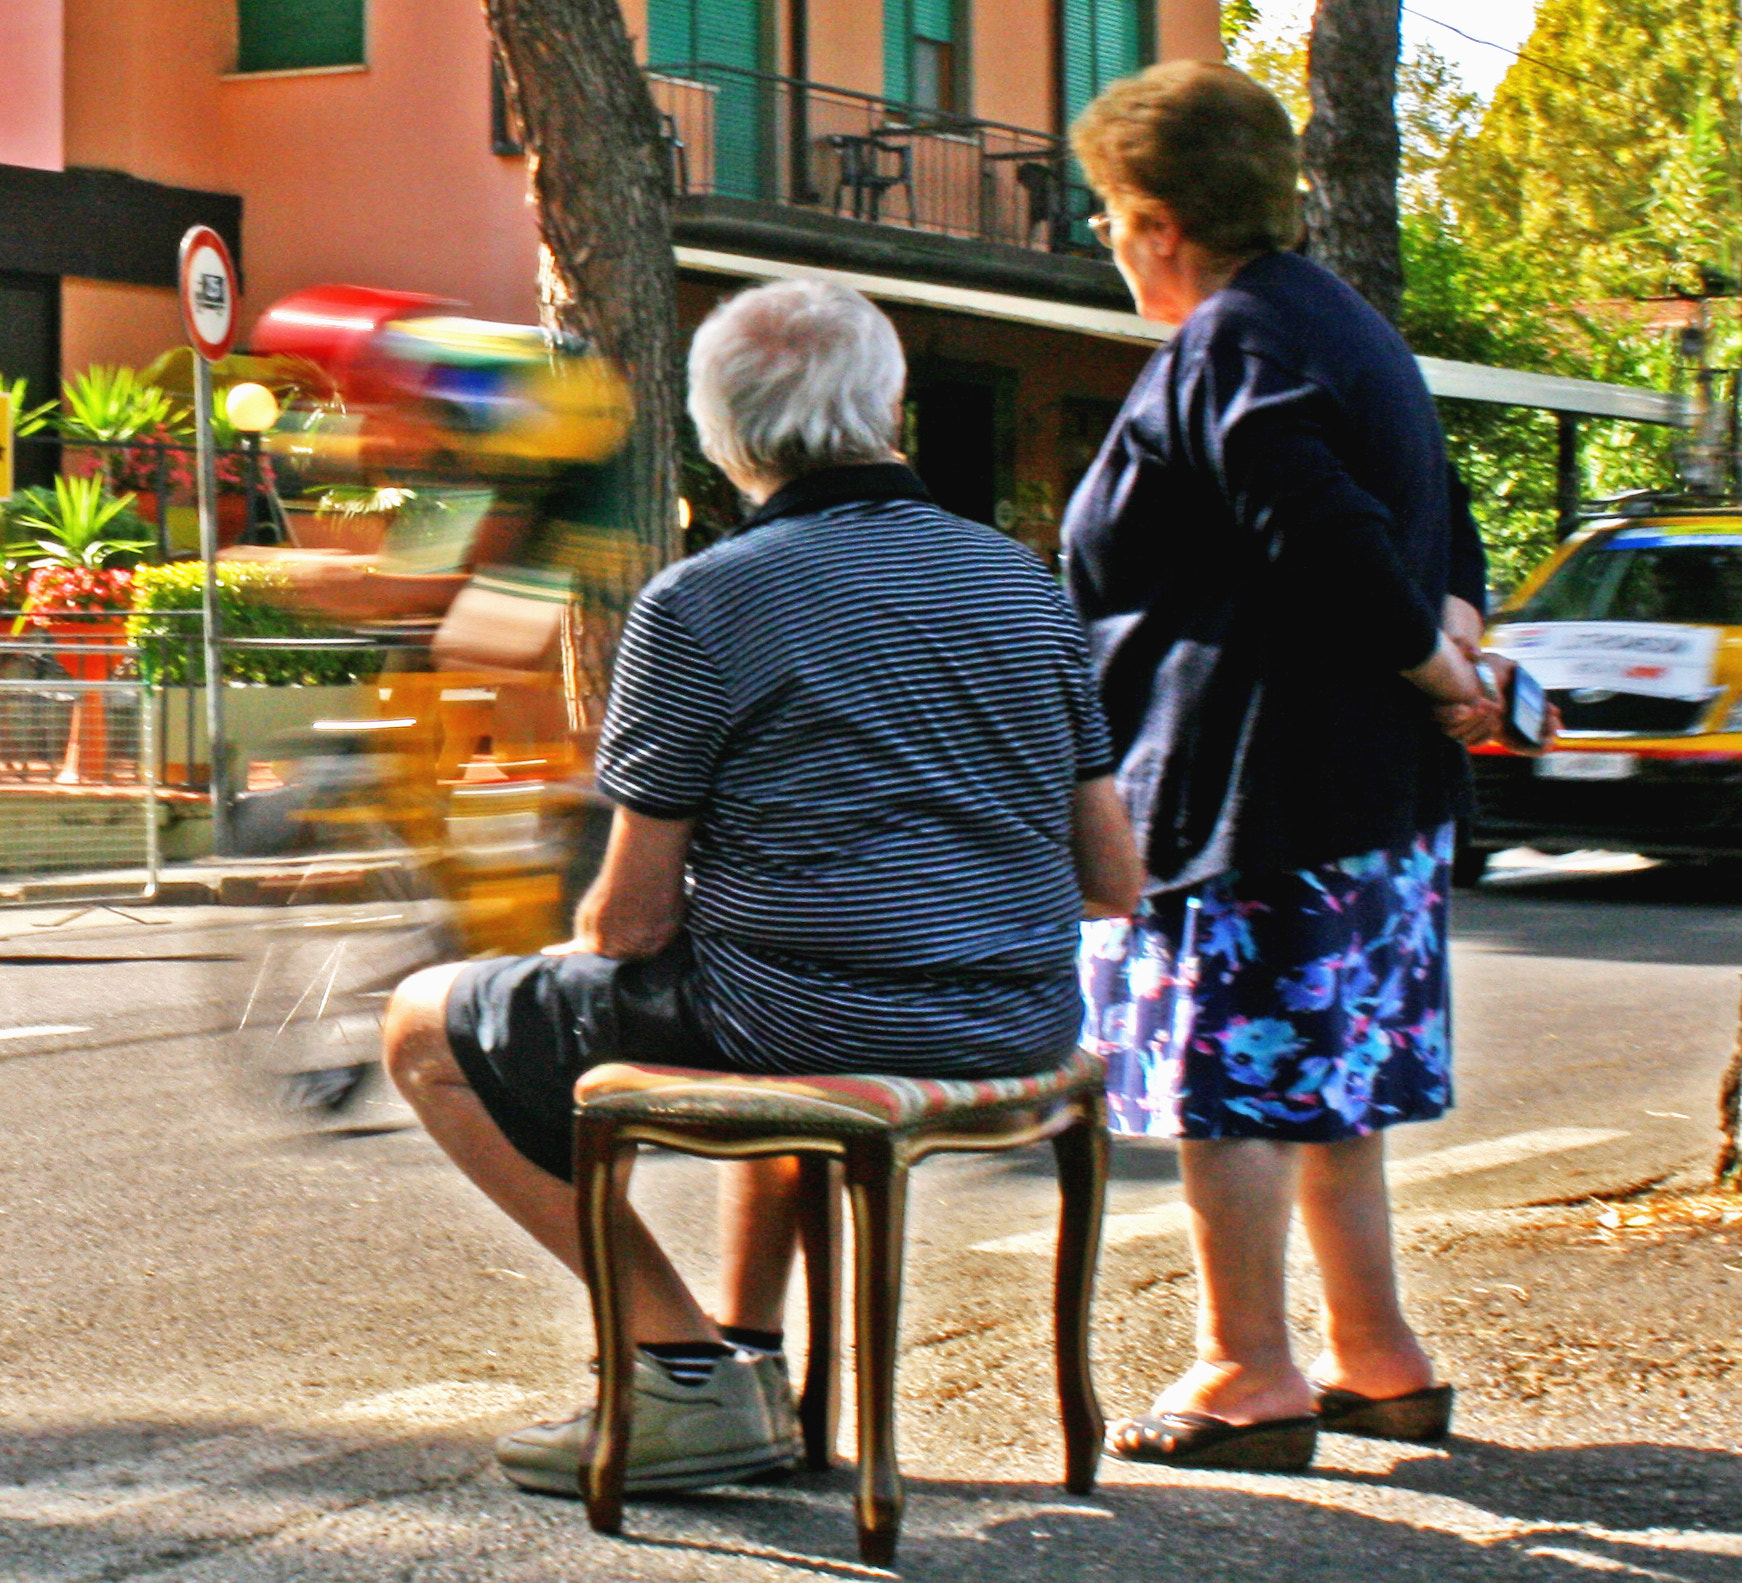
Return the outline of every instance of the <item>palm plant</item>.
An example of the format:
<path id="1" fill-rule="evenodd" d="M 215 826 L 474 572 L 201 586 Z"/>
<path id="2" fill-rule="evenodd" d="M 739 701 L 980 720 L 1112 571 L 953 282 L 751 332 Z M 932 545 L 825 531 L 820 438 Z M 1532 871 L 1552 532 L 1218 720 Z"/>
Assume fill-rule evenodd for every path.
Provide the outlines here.
<path id="1" fill-rule="evenodd" d="M 93 364 L 81 374 L 63 383 L 63 412 L 58 424 L 61 433 L 68 438 L 111 442 L 131 440 L 145 430 L 161 424 L 177 436 L 186 432 L 186 413 L 164 390 L 146 381 L 133 368 Z"/>
<path id="2" fill-rule="evenodd" d="M 52 399 L 33 408 L 28 405 L 28 380 L 21 376 L 9 382 L 0 374 L 0 392 L 11 395 L 14 435 L 20 437 L 34 434 L 48 426 L 56 403 Z"/>
<path id="3" fill-rule="evenodd" d="M 35 535 L 36 554 L 28 559 L 31 567 L 71 567 L 104 568 L 118 558 L 140 555 L 152 546 L 144 524 L 131 509 L 134 495 L 110 495 L 99 476 L 56 478 L 53 490 L 35 487 L 21 491 L 9 504 L 9 526 Z"/>

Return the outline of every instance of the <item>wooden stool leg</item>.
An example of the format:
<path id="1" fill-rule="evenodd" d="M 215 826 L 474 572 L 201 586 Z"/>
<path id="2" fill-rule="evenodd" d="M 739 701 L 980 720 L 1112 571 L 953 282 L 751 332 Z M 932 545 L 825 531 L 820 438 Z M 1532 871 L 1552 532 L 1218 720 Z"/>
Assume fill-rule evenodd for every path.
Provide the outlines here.
<path id="1" fill-rule="evenodd" d="M 870 1565 L 889 1566 L 894 1560 L 904 1503 L 895 1448 L 895 1384 L 908 1170 L 889 1137 L 879 1136 L 851 1143 L 845 1165 L 846 1186 L 853 1210 L 855 1235 L 855 1303 L 857 1358 L 858 1470 L 856 1508 L 861 1558 Z"/>
<path id="2" fill-rule="evenodd" d="M 840 1167 L 825 1154 L 800 1155 L 802 1199 L 800 1231 L 804 1253 L 809 1333 L 805 1381 L 799 1409 L 808 1466 L 813 1471 L 824 1471 L 832 1465 L 839 1415 L 838 1363 L 841 1257 Z"/>
<path id="3" fill-rule="evenodd" d="M 1053 1139 L 1061 1194 L 1061 1211 L 1055 1285 L 1055 1328 L 1057 1380 L 1066 1450 L 1066 1488 L 1073 1494 L 1087 1494 L 1094 1488 L 1105 1427 L 1095 1391 L 1090 1362 L 1090 1317 L 1106 1187 L 1109 1148 L 1103 1096 L 1086 1097 L 1079 1121 Z"/>
<path id="4" fill-rule="evenodd" d="M 631 1421 L 633 1345 L 627 1329 L 626 1281 L 615 1234 L 620 1223 L 622 1168 L 634 1153 L 634 1145 L 618 1143 L 613 1122 L 581 1118 L 576 1126 L 575 1181 L 581 1262 L 592 1305 L 599 1368 L 594 1433 L 580 1476 L 590 1524 L 596 1532 L 615 1534 L 621 1531 L 624 1483 Z"/>

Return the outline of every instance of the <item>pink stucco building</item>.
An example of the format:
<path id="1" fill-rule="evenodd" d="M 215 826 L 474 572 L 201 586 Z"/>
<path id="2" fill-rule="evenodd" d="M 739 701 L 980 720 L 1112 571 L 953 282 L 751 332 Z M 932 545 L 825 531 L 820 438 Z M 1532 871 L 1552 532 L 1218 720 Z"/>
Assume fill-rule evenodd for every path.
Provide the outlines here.
<path id="1" fill-rule="evenodd" d="M 1091 253 L 1080 223 L 1084 205 L 1057 138 L 1101 83 L 1157 57 L 1220 55 L 1216 0 L 622 0 L 667 125 L 680 194 L 676 232 L 686 318 L 739 282 L 788 271 L 837 270 L 865 284 L 898 318 L 915 364 L 911 438 L 921 465 L 954 505 L 1045 544 L 1065 485 L 1148 346 L 1109 266 Z M 5 0 L 0 23 L 9 90 L 0 97 L 0 370 L 36 385 L 94 361 L 141 364 L 181 338 L 172 287 L 176 239 L 190 222 L 208 221 L 232 238 L 245 274 L 244 322 L 290 289 L 331 280 L 459 297 L 485 318 L 534 317 L 536 236 L 520 156 L 493 86 L 489 41 L 476 0 Z"/>

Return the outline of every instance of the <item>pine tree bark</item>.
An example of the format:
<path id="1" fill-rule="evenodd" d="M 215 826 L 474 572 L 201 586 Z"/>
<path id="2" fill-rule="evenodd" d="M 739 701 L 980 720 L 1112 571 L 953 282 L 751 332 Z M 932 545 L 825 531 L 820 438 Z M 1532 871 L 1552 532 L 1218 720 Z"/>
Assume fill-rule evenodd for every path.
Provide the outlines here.
<path id="1" fill-rule="evenodd" d="M 670 156 L 617 0 L 483 0 L 483 6 L 527 158 L 529 180 L 541 236 L 540 303 L 546 326 L 579 334 L 624 369 L 634 391 L 637 419 L 628 454 L 629 506 L 633 525 L 656 566 L 677 553 L 677 428 L 683 389 L 676 324 Z"/>
<path id="2" fill-rule="evenodd" d="M 1310 41 L 1308 80 L 1313 112 L 1303 135 L 1303 160 L 1308 181 L 1306 220 L 1309 255 L 1349 283 L 1392 323 L 1398 319 L 1403 287 L 1397 198 L 1400 146 L 1394 106 L 1400 39 L 1400 0 L 1318 0 Z"/>

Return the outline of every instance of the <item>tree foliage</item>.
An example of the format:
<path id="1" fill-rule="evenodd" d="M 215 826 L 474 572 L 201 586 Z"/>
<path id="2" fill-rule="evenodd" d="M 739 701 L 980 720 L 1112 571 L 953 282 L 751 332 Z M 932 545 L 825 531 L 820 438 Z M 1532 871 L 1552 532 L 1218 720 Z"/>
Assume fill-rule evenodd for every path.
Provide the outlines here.
<path id="1" fill-rule="evenodd" d="M 1734 0 L 1541 0 L 1533 33 L 1498 90 L 1480 129 L 1447 165 L 1446 182 L 1472 244 L 1521 257 L 1565 301 L 1657 293 L 1673 286 L 1696 286 L 1698 264 L 1729 264 L 1742 204 L 1737 182 L 1737 10 Z"/>
<path id="2" fill-rule="evenodd" d="M 1536 30 L 1489 107 L 1467 89 L 1445 57 L 1421 43 L 1398 64 L 1395 108 L 1401 143 L 1399 186 L 1404 292 L 1398 323 L 1413 349 L 1426 356 L 1664 389 L 1678 376 L 1665 307 L 1628 300 L 1697 286 L 1702 266 L 1737 271 L 1742 198 L 1737 179 L 1736 90 L 1737 24 L 1730 0 L 1541 0 Z M 1498 584 L 1517 581 L 1555 543 L 1555 422 L 1551 414 L 1470 402 L 1440 402 L 1453 456 L 1470 483 Z M 1590 497 L 1675 483 L 1674 435 L 1659 428 L 1583 420 L 1583 491 Z M 1233 40 L 1231 58 L 1278 94 L 1299 124 L 1307 110 L 1305 23 L 1261 19 Z M 1734 317 L 1720 314 L 1716 361 L 1742 361 Z"/>

